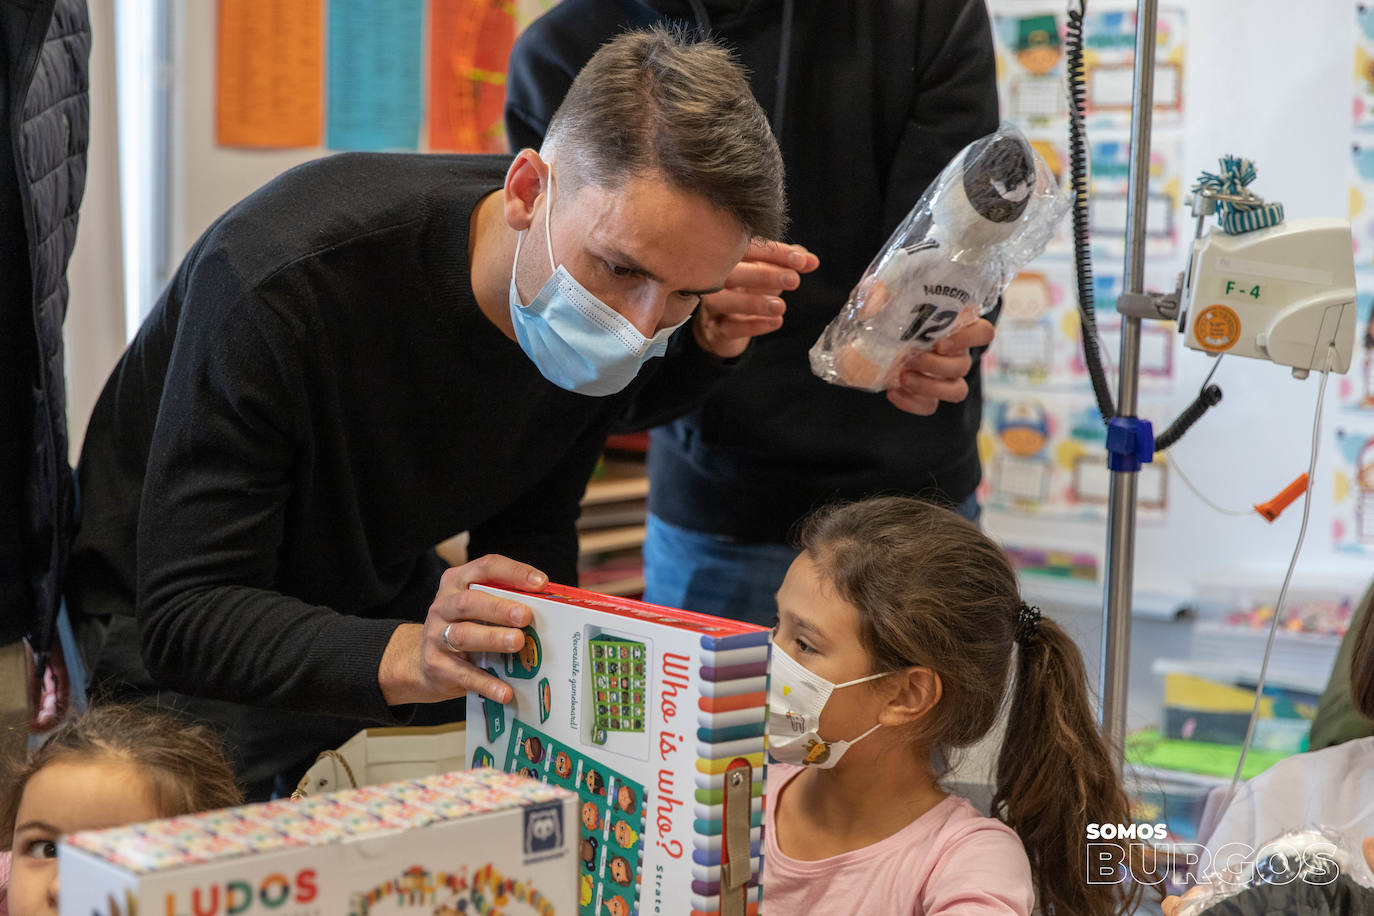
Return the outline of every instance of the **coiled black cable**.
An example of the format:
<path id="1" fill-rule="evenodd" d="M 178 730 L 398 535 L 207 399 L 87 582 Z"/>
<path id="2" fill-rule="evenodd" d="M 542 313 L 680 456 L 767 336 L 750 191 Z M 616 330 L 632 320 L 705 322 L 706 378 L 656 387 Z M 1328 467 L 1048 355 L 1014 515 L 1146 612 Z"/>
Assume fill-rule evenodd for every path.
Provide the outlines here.
<path id="1" fill-rule="evenodd" d="M 1065 51 L 1068 75 L 1070 164 L 1074 195 L 1072 214 L 1074 250 L 1081 332 L 1085 363 L 1103 422 L 1109 423 L 1117 413 L 1108 384 L 1100 350 L 1095 313 L 1088 207 L 1088 154 L 1083 124 L 1086 94 L 1083 55 L 1083 36 L 1086 2 L 1081 0 L 1067 11 Z M 1161 452 L 1177 441 L 1210 408 L 1220 402 L 1223 394 L 1218 386 L 1205 384 L 1197 397 L 1155 441 L 1155 452 Z"/>
<path id="2" fill-rule="evenodd" d="M 1184 433 L 1211 408 L 1222 400 L 1222 390 L 1216 385 L 1206 385 L 1190 405 L 1171 423 L 1169 427 L 1155 439 L 1155 452 L 1163 452 L 1181 438 Z"/>
<path id="3" fill-rule="evenodd" d="M 1065 42 L 1068 79 L 1070 166 L 1074 197 L 1072 212 L 1073 238 L 1081 332 L 1086 365 L 1103 423 L 1109 422 L 1116 414 L 1100 351 L 1094 304 L 1094 287 L 1089 228 L 1088 155 L 1083 124 L 1086 94 L 1083 57 L 1083 33 L 1086 2 L 1081 2 L 1068 10 Z"/>

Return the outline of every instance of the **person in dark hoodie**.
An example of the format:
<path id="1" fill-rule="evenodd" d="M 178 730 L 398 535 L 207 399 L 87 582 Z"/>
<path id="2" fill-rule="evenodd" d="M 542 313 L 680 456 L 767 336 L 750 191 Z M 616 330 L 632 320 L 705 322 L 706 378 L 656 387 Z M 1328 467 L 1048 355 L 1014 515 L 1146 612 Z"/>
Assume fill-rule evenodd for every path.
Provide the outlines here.
<path id="1" fill-rule="evenodd" d="M 509 60 L 506 125 L 512 148 L 537 147 L 573 76 L 601 43 L 624 29 L 664 22 L 708 34 L 735 50 L 749 70 L 753 93 L 768 113 L 786 168 L 793 241 L 799 245 L 753 246 L 719 298 L 739 300 L 784 299 L 785 310 L 736 374 L 695 411 L 651 433 L 645 599 L 768 624 L 775 614 L 773 597 L 795 553 L 788 542 L 793 526 L 817 505 L 884 492 L 935 498 L 976 519 L 980 466 L 975 442 L 982 408 L 977 359 L 994 332 L 983 319 L 913 361 L 887 398 L 827 384 L 811 374 L 806 352 L 839 311 L 862 272 L 928 185 L 963 146 L 998 127 L 993 40 L 983 0 L 877 0 L 855 4 L 795 0 L 564 0 L 522 33 Z"/>

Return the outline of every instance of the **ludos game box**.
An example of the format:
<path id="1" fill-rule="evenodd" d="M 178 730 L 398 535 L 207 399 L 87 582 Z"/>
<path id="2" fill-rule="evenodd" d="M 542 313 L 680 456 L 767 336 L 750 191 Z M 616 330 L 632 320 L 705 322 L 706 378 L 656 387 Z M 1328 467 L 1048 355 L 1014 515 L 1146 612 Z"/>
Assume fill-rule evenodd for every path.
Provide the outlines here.
<path id="1" fill-rule="evenodd" d="M 64 837 L 59 857 L 60 916 L 468 916 L 572 916 L 575 903 L 576 804 L 572 792 L 491 769 L 461 771 L 295 800 L 279 800 Z"/>
<path id="2" fill-rule="evenodd" d="M 513 687 L 515 700 L 505 706 L 468 694 L 468 752 L 473 766 L 495 766 L 577 792 L 579 915 L 584 916 L 752 916 L 758 910 L 769 634 L 763 627 L 550 584 L 539 594 L 482 586 L 473 587 L 527 604 L 534 613 L 520 652 L 479 656 L 478 664 Z"/>

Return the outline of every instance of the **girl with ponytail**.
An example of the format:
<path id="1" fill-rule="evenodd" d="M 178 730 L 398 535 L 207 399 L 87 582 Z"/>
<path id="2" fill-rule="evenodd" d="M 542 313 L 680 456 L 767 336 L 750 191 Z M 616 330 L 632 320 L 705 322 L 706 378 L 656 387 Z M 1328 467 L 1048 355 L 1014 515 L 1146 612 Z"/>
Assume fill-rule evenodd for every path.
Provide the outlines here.
<path id="1" fill-rule="evenodd" d="M 1090 700 L 1082 657 L 1064 630 L 1023 603 L 1009 560 L 993 542 L 956 513 L 909 498 L 887 497 L 827 508 L 804 522 L 799 554 L 777 595 L 779 614 L 772 654 L 768 732 L 771 757 L 766 805 L 763 912 L 768 916 L 810 913 L 1028 915 L 1036 905 L 1045 916 L 1118 916 L 1133 910 L 1141 891 L 1138 883 L 1088 883 L 1087 825 L 1131 822 L 1114 755 L 1102 738 Z M 1005 705 L 1009 722 L 997 765 L 993 818 L 983 817 L 966 800 L 943 791 L 933 762 L 974 744 L 992 729 Z"/>

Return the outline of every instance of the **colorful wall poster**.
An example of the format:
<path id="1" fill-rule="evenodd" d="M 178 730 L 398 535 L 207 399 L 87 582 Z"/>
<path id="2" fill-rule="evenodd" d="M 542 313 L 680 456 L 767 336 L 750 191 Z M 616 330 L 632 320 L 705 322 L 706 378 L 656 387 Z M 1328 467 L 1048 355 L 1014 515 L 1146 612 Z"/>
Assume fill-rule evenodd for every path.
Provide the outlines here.
<path id="1" fill-rule="evenodd" d="M 1137 14 L 1133 8 L 1090 12 L 1084 22 L 1085 97 L 1088 125 L 1129 128 L 1134 90 L 1134 70 Z M 1185 20 L 1183 9 L 1162 5 L 1158 10 L 1156 37 L 1156 63 L 1153 86 L 1153 126 L 1155 130 L 1181 127 L 1184 105 Z"/>
<path id="2" fill-rule="evenodd" d="M 984 379 L 996 391 L 999 385 L 1036 385 L 1051 390 L 1088 391 L 1089 379 L 1081 340 L 1077 285 L 1074 263 L 1043 257 L 1015 277 L 1004 292 L 994 340 L 983 361 Z M 1114 309 L 1121 285 L 1120 268 L 1104 258 L 1094 263 L 1093 290 L 1099 344 L 1107 373 L 1114 384 L 1120 339 L 1120 319 Z M 1148 321 L 1142 324 L 1140 339 L 1140 387 L 1146 391 L 1166 391 L 1173 387 L 1179 340 L 1175 325 Z M 1162 293 L 1172 284 L 1171 276 L 1147 272 L 1145 288 Z"/>
<path id="3" fill-rule="evenodd" d="M 1045 5 L 1017 11 L 1005 10 L 994 13 L 993 21 L 998 80 L 1003 116 L 1025 129 L 1056 126 L 1066 123 L 1068 111 L 1066 98 L 1063 9 Z"/>
<path id="4" fill-rule="evenodd" d="M 1362 271 L 1357 276 L 1357 310 L 1354 348 L 1349 372 L 1337 379 L 1340 403 L 1346 410 L 1374 414 L 1374 275 Z"/>
<path id="5" fill-rule="evenodd" d="M 1352 140 L 1351 151 L 1352 168 L 1349 213 L 1352 228 L 1356 269 L 1374 267 L 1374 135 L 1368 136 L 1358 135 Z"/>
<path id="6" fill-rule="evenodd" d="M 1374 553 L 1374 424 L 1363 429 L 1339 428 L 1334 433 L 1338 459 L 1333 475 L 1333 539 L 1335 547 L 1341 551 L 1357 553 Z"/>
<path id="7" fill-rule="evenodd" d="M 518 30 L 515 11 L 509 0 L 431 0 L 429 33 L 428 140 L 429 149 L 474 153 L 505 153 L 507 146 L 503 122 L 507 63 Z"/>
<path id="8" fill-rule="evenodd" d="M 1091 519 L 1106 518 L 1110 483 L 1105 450 L 1106 428 L 1091 396 L 1076 394 L 1050 394 L 1032 391 L 1017 395 L 986 398 L 978 445 L 985 475 L 978 491 L 981 503 L 991 508 L 1013 514 Z M 1159 517 L 1168 507 L 1168 477 L 1165 463 L 1157 462 L 1141 466 L 1138 485 L 1138 510 L 1141 518 Z"/>
<path id="9" fill-rule="evenodd" d="M 1090 224 L 1094 253 L 1124 254 L 1129 202 L 1129 173 L 1131 161 L 1129 135 L 1097 131 L 1090 136 Z M 1182 205 L 1185 189 L 1182 139 L 1178 136 L 1156 135 L 1151 142 L 1146 207 L 1146 255 L 1153 258 L 1172 258 L 1180 255 Z"/>
<path id="10" fill-rule="evenodd" d="M 1355 3 L 1356 28 L 1354 32 L 1355 41 L 1354 58 L 1352 117 L 1354 128 L 1358 131 L 1374 131 L 1374 4 Z"/>
<path id="11" fill-rule="evenodd" d="M 305 0 L 287 4 L 263 0 L 220 0 L 217 11 L 216 142 L 225 146 L 258 147 L 310 147 L 319 145 L 322 129 L 323 6 L 321 0 Z"/>
<path id="12" fill-rule="evenodd" d="M 421 118 L 421 56 L 424 0 L 330 0 L 328 7 L 327 114 L 327 147 L 336 150 L 412 150 L 418 147 Z"/>

